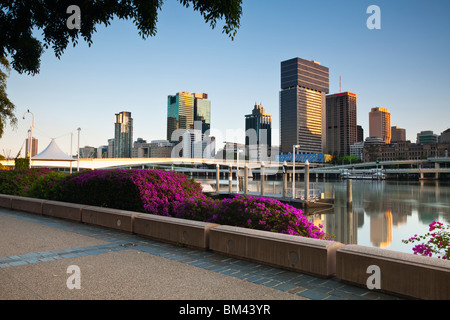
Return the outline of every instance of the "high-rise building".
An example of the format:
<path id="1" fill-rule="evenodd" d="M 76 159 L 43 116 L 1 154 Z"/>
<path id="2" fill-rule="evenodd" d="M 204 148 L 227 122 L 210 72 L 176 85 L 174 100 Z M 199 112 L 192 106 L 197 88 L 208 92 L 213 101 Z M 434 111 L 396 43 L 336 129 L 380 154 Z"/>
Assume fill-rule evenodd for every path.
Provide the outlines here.
<path id="1" fill-rule="evenodd" d="M 378 108 L 372 108 L 369 114 L 369 131 L 370 137 L 377 137 L 382 139 L 385 144 L 389 144 L 391 140 L 391 115 L 387 108 L 382 108 L 376 107 Z"/>
<path id="2" fill-rule="evenodd" d="M 391 140 L 392 144 L 394 142 L 406 141 L 406 130 L 397 126 L 392 126 L 391 129 Z"/>
<path id="3" fill-rule="evenodd" d="M 180 92 L 175 95 L 168 95 L 168 102 L 167 125 L 167 140 L 174 142 L 179 142 L 184 132 L 176 132 L 179 134 L 174 136 L 175 131 L 181 129 L 183 131 L 195 129 L 200 130 L 205 133 L 210 129 L 211 117 L 211 102 L 208 98 L 208 95 L 204 93 L 203 94 L 184 92 Z M 196 128 L 196 122 L 200 124 L 201 122 L 201 128 Z"/>
<path id="4" fill-rule="evenodd" d="M 32 143 L 31 147 L 32 147 L 31 153 L 31 157 L 33 157 L 38 154 L 38 139 L 33 137 L 32 139 Z M 25 149 L 28 154 L 29 150 L 29 138 L 27 138 L 26 141 L 26 149 Z"/>
<path id="5" fill-rule="evenodd" d="M 131 117 L 131 112 L 121 112 L 115 115 L 115 127 L 114 150 L 114 158 L 130 158 L 133 145 L 133 120 Z"/>
<path id="6" fill-rule="evenodd" d="M 364 130 L 362 126 L 358 125 L 357 128 L 357 142 L 363 142 L 364 140 Z"/>
<path id="7" fill-rule="evenodd" d="M 329 68 L 322 66 L 318 61 L 310 61 L 299 58 L 295 58 L 281 62 L 281 81 L 280 104 L 280 152 L 285 154 L 293 151 L 293 145 L 300 145 L 299 153 L 323 153 L 326 145 L 326 123 L 325 119 L 326 109 L 326 94 L 329 93 Z"/>
<path id="8" fill-rule="evenodd" d="M 357 142 L 357 98 L 356 94 L 348 92 L 326 95 L 326 126 L 327 130 L 326 135 L 327 140 L 326 147 L 327 147 L 326 152 L 335 156 L 345 156 L 350 155 L 350 146 Z"/>
<path id="9" fill-rule="evenodd" d="M 437 143 L 438 143 L 438 136 L 436 133 L 435 135 L 433 131 L 427 130 L 429 131 L 422 131 L 419 133 L 417 135 L 416 143 L 418 144 Z"/>
<path id="10" fill-rule="evenodd" d="M 254 108 L 251 114 L 245 116 L 246 144 L 246 152 L 250 161 L 258 161 L 267 160 L 271 158 L 272 135 L 272 115 L 266 114 L 262 105 L 257 105 L 256 102 Z"/>

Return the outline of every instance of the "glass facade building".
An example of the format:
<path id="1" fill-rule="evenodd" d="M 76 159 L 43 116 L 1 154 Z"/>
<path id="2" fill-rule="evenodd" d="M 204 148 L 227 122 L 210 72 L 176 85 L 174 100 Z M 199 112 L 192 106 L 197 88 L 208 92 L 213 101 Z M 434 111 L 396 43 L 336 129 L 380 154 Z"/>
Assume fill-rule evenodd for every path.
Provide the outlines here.
<path id="1" fill-rule="evenodd" d="M 272 135 L 272 115 L 266 114 L 262 105 L 255 104 L 254 108 L 251 114 L 245 116 L 246 144 L 246 152 L 250 161 L 258 161 L 267 160 L 271 158 Z"/>
<path id="2" fill-rule="evenodd" d="M 322 153 L 325 151 L 326 139 L 326 125 L 325 121 L 326 109 L 326 95 L 329 91 L 329 68 L 320 65 L 318 61 L 310 61 L 299 58 L 295 58 L 281 62 L 281 81 L 280 104 L 280 152 L 285 154 L 293 151 L 293 145 L 300 145 L 299 153 Z"/>
<path id="3" fill-rule="evenodd" d="M 131 152 L 133 145 L 133 120 L 131 116 L 131 112 L 122 112 L 115 115 L 115 127 L 114 150 L 114 158 L 131 158 Z"/>
<path id="4" fill-rule="evenodd" d="M 167 132 L 167 140 L 173 142 L 178 142 L 182 138 L 183 132 L 175 132 L 180 129 L 185 131 L 187 130 L 198 129 L 205 133 L 210 129 L 211 115 L 211 103 L 207 94 L 201 94 L 184 92 L 180 92 L 175 95 L 168 95 Z M 196 122 L 201 123 L 201 128 L 196 128 Z"/>

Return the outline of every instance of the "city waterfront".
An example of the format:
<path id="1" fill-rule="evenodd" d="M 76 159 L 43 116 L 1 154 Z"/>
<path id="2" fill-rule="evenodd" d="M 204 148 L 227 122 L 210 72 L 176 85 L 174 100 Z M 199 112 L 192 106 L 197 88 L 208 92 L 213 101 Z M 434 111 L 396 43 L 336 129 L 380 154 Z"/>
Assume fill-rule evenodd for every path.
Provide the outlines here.
<path id="1" fill-rule="evenodd" d="M 326 194 L 335 191 L 335 202 L 334 209 L 325 214 L 318 214 L 313 216 L 314 222 L 323 224 L 325 231 L 336 235 L 336 240 L 345 243 L 382 248 L 402 252 L 412 253 L 413 244 L 404 244 L 402 241 L 416 234 L 420 235 L 427 233 L 429 224 L 434 221 L 440 221 L 448 224 L 450 220 L 450 183 L 439 181 L 371 181 L 353 180 L 353 204 L 351 208 L 347 207 L 347 188 L 346 182 L 317 182 L 315 187 L 324 190 Z"/>
<path id="2" fill-rule="evenodd" d="M 419 180 L 407 181 L 387 180 L 383 181 L 357 180 L 352 180 L 352 206 L 347 206 L 347 181 L 335 180 L 317 181 L 311 178 L 310 185 L 311 194 L 320 195 L 321 192 L 325 198 L 334 198 L 334 207 L 312 212 L 308 218 L 317 225 L 323 225 L 324 231 L 335 236 L 334 240 L 347 244 L 355 244 L 386 249 L 401 252 L 412 253 L 413 244 L 405 244 L 401 241 L 407 239 L 416 234 L 421 235 L 427 233 L 429 224 L 434 221 L 439 221 L 447 224 L 450 223 L 450 181 Z M 265 196 L 281 196 L 282 181 L 267 181 L 265 185 Z M 251 181 L 249 185 L 249 194 L 260 195 L 260 181 Z M 296 181 L 296 189 L 299 195 L 304 192 L 304 181 Z M 236 182 L 232 188 L 233 192 L 237 191 Z M 221 191 L 229 190 L 225 186 L 221 186 Z M 293 182 L 288 181 L 288 189 Z"/>

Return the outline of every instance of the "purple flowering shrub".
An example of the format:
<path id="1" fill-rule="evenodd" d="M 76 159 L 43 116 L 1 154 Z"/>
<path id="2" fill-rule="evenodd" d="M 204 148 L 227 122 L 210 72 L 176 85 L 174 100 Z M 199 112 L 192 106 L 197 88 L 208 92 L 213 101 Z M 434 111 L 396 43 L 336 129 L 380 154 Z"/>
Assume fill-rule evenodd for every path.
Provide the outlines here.
<path id="1" fill-rule="evenodd" d="M 417 234 L 410 238 L 406 240 L 402 240 L 403 243 L 408 244 L 408 243 L 423 242 L 414 246 L 412 250 L 415 255 L 419 255 L 431 257 L 435 254 L 437 258 L 446 260 L 450 259 L 450 226 L 444 226 L 442 222 L 433 221 L 429 226 L 429 232 L 424 235 L 418 236 Z"/>
<path id="2" fill-rule="evenodd" d="M 62 181 L 62 201 L 120 209 L 168 216 L 179 203 L 189 197 L 196 196 L 203 196 L 201 186 L 189 179 L 184 175 L 178 173 L 153 170 L 134 170 L 119 169 L 115 170 L 100 170 L 88 171 L 73 175 Z"/>
<path id="3" fill-rule="evenodd" d="M 216 200 L 201 198 L 190 198 L 177 208 L 176 217 L 198 220 L 225 225 L 229 225 L 294 235 L 319 239 L 328 239 L 331 237 L 321 230 L 322 226 L 317 227 L 304 216 L 302 210 L 281 202 L 275 199 L 236 195 L 233 199 Z"/>

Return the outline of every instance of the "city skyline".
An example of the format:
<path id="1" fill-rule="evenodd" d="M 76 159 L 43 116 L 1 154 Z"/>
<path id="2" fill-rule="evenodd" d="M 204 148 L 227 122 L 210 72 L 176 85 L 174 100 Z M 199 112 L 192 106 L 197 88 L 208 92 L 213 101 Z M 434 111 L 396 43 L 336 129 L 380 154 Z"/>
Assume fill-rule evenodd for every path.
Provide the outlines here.
<path id="1" fill-rule="evenodd" d="M 59 60 L 49 50 L 43 55 L 40 74 L 36 76 L 20 75 L 13 70 L 7 80 L 9 98 L 15 103 L 18 126 L 15 131 L 8 125 L 0 142 L 0 155 L 7 149 L 14 157 L 25 140 L 31 121 L 29 117 L 22 119 L 22 115 L 28 108 L 35 116 L 34 137 L 39 139 L 39 152 L 54 138 L 64 151 L 69 152 L 71 134 L 81 127 L 81 146 L 104 146 L 114 134 L 110 124 L 116 111 L 127 110 L 133 113 L 135 121 L 134 135 L 149 140 L 164 139 L 166 130 L 165 118 L 167 95 L 182 90 L 193 92 L 207 92 L 213 104 L 211 128 L 224 132 L 228 129 L 244 129 L 244 114 L 254 101 L 260 101 L 273 116 L 273 142 L 278 143 L 280 62 L 295 57 L 319 61 L 330 69 L 330 94 L 341 92 L 338 78 L 342 77 L 342 92 L 351 91 L 358 95 L 358 122 L 368 134 L 369 113 L 372 108 L 380 107 L 389 109 L 392 115 L 391 124 L 406 129 L 407 139 L 414 143 L 418 132 L 430 130 L 439 135 L 449 128 L 448 115 L 450 61 L 446 58 L 450 47 L 450 21 L 445 17 L 450 5 L 447 1 L 399 1 L 392 3 L 385 1 L 347 1 L 321 1 L 321 6 L 300 1 L 282 1 L 272 2 L 244 1 L 241 26 L 234 42 L 205 24 L 199 15 L 168 2 L 160 16 L 157 36 L 143 41 L 130 22 L 114 21 L 109 28 L 99 27 L 90 49 L 84 42 L 75 48 L 68 48 Z M 366 9 L 372 3 L 381 7 L 382 30 L 369 30 L 366 25 L 367 16 Z M 197 49 L 177 55 L 174 49 L 179 45 Z M 292 29 L 311 31 L 302 33 L 302 41 L 294 41 L 296 34 Z M 416 94 L 417 88 L 429 93 L 421 96 Z M 246 136 L 242 136 L 238 142 L 243 143 Z M 197 42 L 191 38 L 202 39 Z"/>

